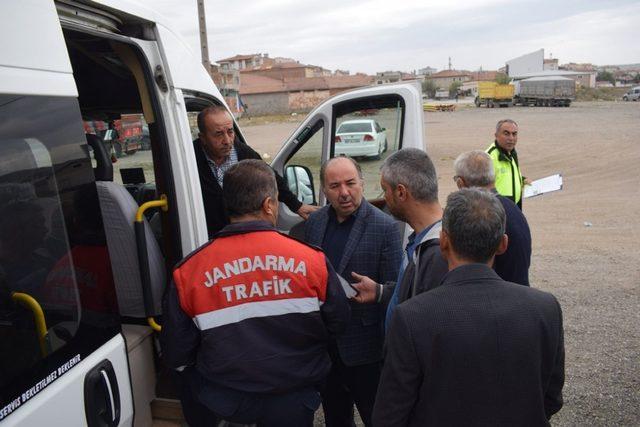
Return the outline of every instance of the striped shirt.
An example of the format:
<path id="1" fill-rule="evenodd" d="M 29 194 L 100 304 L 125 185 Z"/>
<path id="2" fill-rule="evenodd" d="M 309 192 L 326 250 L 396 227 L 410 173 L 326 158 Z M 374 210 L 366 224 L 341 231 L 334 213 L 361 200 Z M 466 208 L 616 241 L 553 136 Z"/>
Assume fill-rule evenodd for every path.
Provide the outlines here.
<path id="1" fill-rule="evenodd" d="M 221 188 L 223 187 L 223 181 L 224 175 L 229 168 L 239 162 L 237 154 L 235 147 L 232 147 L 231 151 L 228 157 L 222 164 L 218 165 L 209 157 L 207 153 L 203 150 L 208 164 L 213 174 Z"/>

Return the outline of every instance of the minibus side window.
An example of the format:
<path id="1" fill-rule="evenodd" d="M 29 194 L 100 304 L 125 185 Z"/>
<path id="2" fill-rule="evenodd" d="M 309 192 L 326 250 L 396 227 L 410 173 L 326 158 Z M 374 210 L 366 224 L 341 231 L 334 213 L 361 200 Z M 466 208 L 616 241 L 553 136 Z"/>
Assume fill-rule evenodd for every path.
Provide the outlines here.
<path id="1" fill-rule="evenodd" d="M 43 389 L 66 372 L 66 368 L 85 358 L 120 331 L 116 296 L 92 167 L 84 134 L 77 100 L 72 98 L 0 95 L 0 408 L 25 397 L 34 384 L 41 384 L 37 390 Z"/>

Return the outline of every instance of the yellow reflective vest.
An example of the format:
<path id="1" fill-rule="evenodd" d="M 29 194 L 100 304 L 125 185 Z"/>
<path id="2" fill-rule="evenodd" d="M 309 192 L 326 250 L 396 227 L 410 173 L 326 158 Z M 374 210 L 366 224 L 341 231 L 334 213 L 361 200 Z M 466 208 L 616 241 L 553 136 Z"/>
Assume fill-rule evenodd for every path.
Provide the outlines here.
<path id="1" fill-rule="evenodd" d="M 522 209 L 522 197 L 523 179 L 519 167 L 517 154 L 515 148 L 510 154 L 501 148 L 495 142 L 485 150 L 492 159 L 494 165 L 495 177 L 495 186 L 496 190 L 499 194 L 509 198 Z"/>

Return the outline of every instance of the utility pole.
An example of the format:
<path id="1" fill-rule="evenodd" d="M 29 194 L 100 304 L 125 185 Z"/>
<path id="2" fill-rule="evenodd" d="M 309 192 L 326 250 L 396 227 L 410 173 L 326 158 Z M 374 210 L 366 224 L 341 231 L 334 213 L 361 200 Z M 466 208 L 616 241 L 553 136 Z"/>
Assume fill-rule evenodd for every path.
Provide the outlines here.
<path id="1" fill-rule="evenodd" d="M 210 68 L 209 51 L 208 49 L 207 32 L 204 3 L 204 0 L 197 0 L 198 10 L 200 39 L 201 49 L 202 62 L 208 72 L 209 72 Z"/>
<path id="2" fill-rule="evenodd" d="M 452 69 L 451 58 L 450 56 L 448 59 L 448 69 L 450 70 Z"/>

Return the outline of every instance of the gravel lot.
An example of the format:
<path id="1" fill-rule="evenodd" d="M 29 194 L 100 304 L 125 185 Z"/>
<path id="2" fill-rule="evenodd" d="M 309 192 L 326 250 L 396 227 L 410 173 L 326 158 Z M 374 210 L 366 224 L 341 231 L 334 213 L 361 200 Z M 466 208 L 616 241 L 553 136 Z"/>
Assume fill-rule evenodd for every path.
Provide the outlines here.
<path id="1" fill-rule="evenodd" d="M 486 148 L 493 139 L 494 126 L 499 119 L 510 117 L 519 123 L 519 156 L 523 173 L 532 180 L 560 172 L 564 175 L 564 190 L 526 200 L 523 206 L 533 234 L 532 285 L 557 295 L 564 310 L 566 357 L 565 407 L 552 419 L 553 425 L 640 425 L 640 243 L 640 189 L 640 103 L 599 102 L 574 104 L 569 108 L 550 108 L 518 107 L 506 109 L 465 108 L 451 113 L 425 113 L 426 145 L 439 173 L 441 202 L 454 189 L 452 163 L 456 156 L 463 151 Z M 296 123 L 276 123 L 253 126 L 243 123 L 244 134 L 253 147 L 272 156 L 296 127 Z"/>

